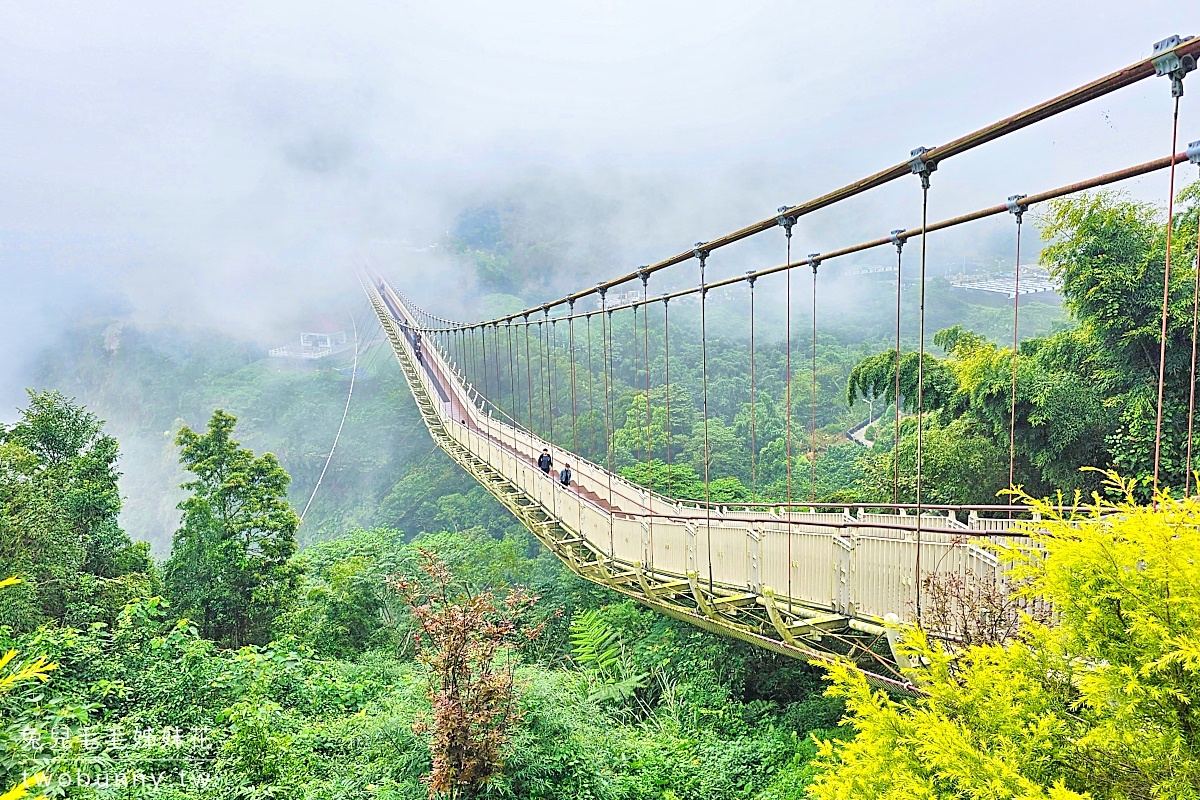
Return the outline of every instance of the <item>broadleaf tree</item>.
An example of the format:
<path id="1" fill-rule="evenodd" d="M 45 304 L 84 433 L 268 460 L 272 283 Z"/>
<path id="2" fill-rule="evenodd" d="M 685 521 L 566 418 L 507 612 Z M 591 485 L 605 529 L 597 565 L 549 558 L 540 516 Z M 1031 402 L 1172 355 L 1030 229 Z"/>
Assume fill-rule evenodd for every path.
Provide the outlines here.
<path id="1" fill-rule="evenodd" d="M 205 637 L 231 647 L 269 642 L 275 618 L 294 600 L 301 569 L 292 559 L 297 549 L 295 534 L 300 520 L 287 500 L 288 474 L 271 453 L 257 456 L 232 438 L 237 419 L 223 410 L 216 410 L 203 434 L 183 426 L 176 438 L 182 465 L 193 477 L 181 486 L 191 494 L 178 506 L 183 513 L 164 575 L 169 595 L 180 613 L 192 616 Z"/>
<path id="2" fill-rule="evenodd" d="M 1006 545 L 1000 559 L 1016 563 L 1011 575 L 1023 596 L 1046 599 L 1055 611 L 1052 619 L 1026 616 L 1015 639 L 954 648 L 936 643 L 917 628 L 906 632 L 907 653 L 924 666 L 909 672 L 923 694 L 915 699 L 898 699 L 871 688 L 863 675 L 845 663 L 831 667 L 831 694 L 845 699 L 855 738 L 823 745 L 822 770 L 809 792 L 818 799 L 895 800 L 913 798 L 1045 798 L 1049 799 L 1196 798 L 1200 773 L 1200 568 L 1194 556 L 1200 546 L 1200 499 L 1157 494 L 1154 506 L 1139 505 L 1137 481 L 1122 481 L 1110 472 L 1107 489 L 1119 497 L 1061 511 L 1052 503 L 1025 498 L 1042 518 L 1025 544 Z"/>

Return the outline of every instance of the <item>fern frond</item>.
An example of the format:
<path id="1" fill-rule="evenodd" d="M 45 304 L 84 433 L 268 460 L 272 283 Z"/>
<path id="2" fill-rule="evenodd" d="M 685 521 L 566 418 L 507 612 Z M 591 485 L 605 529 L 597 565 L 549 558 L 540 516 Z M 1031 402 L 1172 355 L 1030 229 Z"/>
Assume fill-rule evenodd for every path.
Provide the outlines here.
<path id="1" fill-rule="evenodd" d="M 589 610 L 575 616 L 570 625 L 570 640 L 574 659 L 581 668 L 594 670 L 606 674 L 612 673 L 620 663 L 622 651 L 620 635 L 611 628 L 597 611 Z"/>

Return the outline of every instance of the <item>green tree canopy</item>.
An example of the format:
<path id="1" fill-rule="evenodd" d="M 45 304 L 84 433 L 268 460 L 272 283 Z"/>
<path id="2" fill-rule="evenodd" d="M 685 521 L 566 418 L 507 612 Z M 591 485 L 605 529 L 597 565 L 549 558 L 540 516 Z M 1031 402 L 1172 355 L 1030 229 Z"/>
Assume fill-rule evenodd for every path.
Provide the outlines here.
<path id="1" fill-rule="evenodd" d="M 23 580 L 14 591 L 4 593 L 5 621 L 25 630 L 49 620 L 111 619 L 126 601 L 151 590 L 155 582 L 147 545 L 132 543 L 117 522 L 121 506 L 117 469 L 118 449 L 116 440 L 104 433 L 103 422 L 60 392 L 29 392 L 29 403 L 13 426 L 0 429 L 0 561 Z"/>
<path id="2" fill-rule="evenodd" d="M 299 519 L 285 497 L 289 477 L 272 454 L 257 455 L 231 438 L 237 418 L 219 409 L 210 420 L 203 435 L 184 426 L 175 439 L 181 449 L 180 462 L 194 477 L 181 486 L 191 493 L 179 506 L 184 515 L 173 541 L 172 553 L 164 571 L 169 594 L 181 612 L 196 617 L 203 635 L 231 647 L 269 642 L 274 618 L 292 601 L 299 579 L 300 568 L 289 560 L 296 551 L 295 534 Z"/>
<path id="3" fill-rule="evenodd" d="M 1016 356 L 1015 483 L 1038 495 L 1057 490 L 1095 490 L 1097 473 L 1080 473 L 1081 466 L 1114 467 L 1129 475 L 1146 476 L 1153 470 L 1162 292 L 1166 247 L 1166 223 L 1160 210 L 1108 191 L 1054 201 L 1042 218 L 1042 236 L 1048 241 L 1040 260 L 1061 283 L 1064 302 L 1077 324 L 1051 336 L 1023 341 Z M 1007 445 L 1012 408 L 1013 352 L 957 325 L 938 332 L 934 341 L 946 351 L 946 358 L 925 357 L 925 408 L 945 430 L 957 419 L 972 435 Z M 1192 298 L 1200 183 L 1196 183 L 1183 190 L 1175 223 L 1167 331 L 1163 418 L 1162 473 L 1167 485 L 1183 485 L 1191 346 Z M 852 371 L 846 395 L 851 404 L 860 397 L 895 398 L 895 349 L 866 358 Z M 930 481 L 933 493 L 960 501 L 969 494 L 991 496 L 1008 485 L 1006 446 L 1002 466 L 981 487 L 978 469 L 965 468 L 957 479 L 952 468 L 944 474 L 948 482 Z M 900 357 L 901 402 L 908 411 L 915 410 L 917 354 L 907 352 Z M 981 452 L 978 440 L 963 438 L 963 465 Z"/>
<path id="4" fill-rule="evenodd" d="M 902 701 L 872 690 L 862 675 L 846 665 L 833 667 L 831 694 L 845 698 L 857 736 L 852 741 L 828 745 L 824 751 L 825 772 L 816 780 L 811 796 L 818 798 L 1093 798 L 1193 798 L 1200 781 L 1200 566 L 1194 556 L 1200 546 L 1200 500 L 1158 496 L 1157 507 L 1137 505 L 1135 483 L 1110 478 L 1121 499 L 1061 513 L 1045 501 L 1031 504 L 1043 516 L 1028 545 L 1008 547 L 1000 557 L 1016 561 L 1012 576 L 1024 583 L 1023 594 L 1050 602 L 1057 613 L 1052 626 L 1024 620 L 1020 638 L 1006 645 L 980 644 L 949 653 L 916 630 L 906 631 L 908 654 L 927 665 L 910 673 L 924 694 L 917 699 Z"/>

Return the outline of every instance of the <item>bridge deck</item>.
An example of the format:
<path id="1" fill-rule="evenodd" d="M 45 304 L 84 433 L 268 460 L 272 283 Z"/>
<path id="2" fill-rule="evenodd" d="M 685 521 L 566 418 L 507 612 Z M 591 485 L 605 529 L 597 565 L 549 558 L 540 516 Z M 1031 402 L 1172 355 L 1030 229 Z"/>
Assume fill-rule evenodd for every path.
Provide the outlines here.
<path id="1" fill-rule="evenodd" d="M 997 581 L 1002 565 L 984 543 L 1007 529 L 1010 520 L 981 519 L 972 513 L 965 522 L 954 516 L 871 512 L 866 509 L 813 510 L 743 507 L 704 507 L 670 499 L 633 484 L 505 420 L 496 419 L 432 340 L 420 339 L 421 358 L 416 355 L 420 326 L 399 295 L 381 280 L 369 292 L 433 438 L 566 563 L 584 578 L 606 584 L 673 616 L 792 655 L 819 659 L 828 648 L 873 663 L 880 658 L 879 647 L 860 642 L 861 636 L 894 639 L 884 621 L 914 621 L 919 600 L 928 612 L 928 594 L 918 591 L 920 581 L 953 573 L 969 581 Z M 575 479 L 568 489 L 535 465 L 542 448 L 550 450 L 556 466 L 570 462 Z M 897 675 L 894 662 L 881 672 Z"/>

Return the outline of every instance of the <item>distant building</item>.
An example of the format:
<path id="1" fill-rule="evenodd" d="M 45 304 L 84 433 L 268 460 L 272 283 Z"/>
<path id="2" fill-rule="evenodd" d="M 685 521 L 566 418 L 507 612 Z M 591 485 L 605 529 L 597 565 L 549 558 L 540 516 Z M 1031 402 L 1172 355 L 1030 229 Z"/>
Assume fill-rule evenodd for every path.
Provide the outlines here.
<path id="1" fill-rule="evenodd" d="M 603 303 L 598 295 L 596 296 L 595 305 L 596 310 L 601 310 L 602 306 L 608 308 L 625 305 L 641 301 L 643 293 L 639 290 L 630 290 L 623 292 L 609 292 L 606 297 Z"/>
<path id="2" fill-rule="evenodd" d="M 1058 284 L 1043 267 L 1035 265 L 1021 265 L 1019 285 L 1013 274 L 997 274 L 982 276 L 963 276 L 951 279 L 951 284 L 954 288 L 965 291 L 980 299 L 990 298 L 1011 300 L 1018 294 L 1023 298 L 1041 295 L 1037 299 L 1052 302 L 1056 301 L 1059 290 Z"/>
<path id="3" fill-rule="evenodd" d="M 300 333 L 298 345 L 289 344 L 269 350 L 269 357 L 275 358 L 313 361 L 329 357 L 353 349 L 353 342 L 348 341 L 345 330 L 327 330 L 323 331 Z"/>

